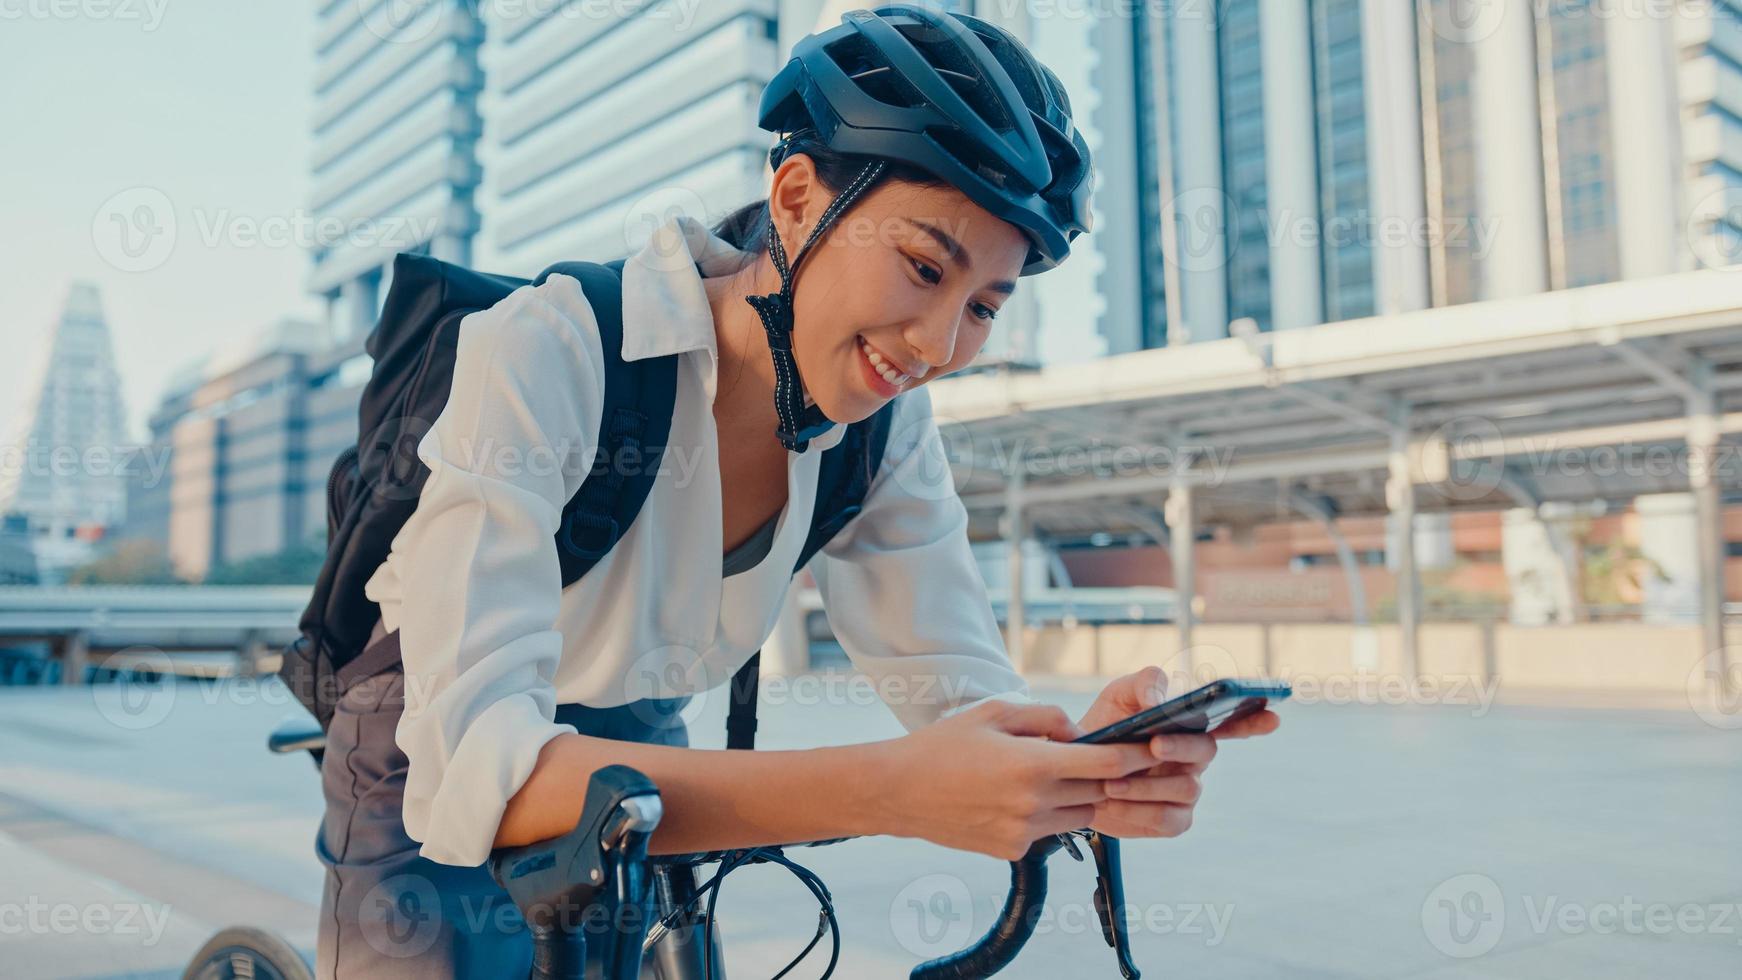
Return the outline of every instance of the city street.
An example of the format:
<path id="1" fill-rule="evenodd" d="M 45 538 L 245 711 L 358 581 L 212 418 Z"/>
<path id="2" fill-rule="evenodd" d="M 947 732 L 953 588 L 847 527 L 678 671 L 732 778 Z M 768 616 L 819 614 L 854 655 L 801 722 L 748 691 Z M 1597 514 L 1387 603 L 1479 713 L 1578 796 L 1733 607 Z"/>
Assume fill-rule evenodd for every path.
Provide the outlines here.
<path id="1" fill-rule="evenodd" d="M 1505 706 L 1379 706 L 1293 702 L 1283 707 L 1284 729 L 1265 741 L 1227 744 L 1208 776 L 1195 827 L 1181 840 L 1128 844 L 1124 853 L 1136 959 L 1149 977 L 1720 977 L 1742 973 L 1742 851 L 1735 832 L 1742 805 L 1742 732 L 1710 726 L 1690 711 Z M 295 708 L 276 684 L 133 691 L 117 688 L 0 690 L 0 972 L 9 978 L 173 977 L 210 931 L 230 923 L 271 924 L 309 951 L 322 878 L 310 849 L 319 808 L 316 774 L 305 757 L 271 757 L 262 748 L 264 733 Z M 983 930 L 1004 892 L 1001 863 L 915 841 L 878 839 L 794 854 L 824 877 L 836 897 L 845 947 L 837 977 L 891 977 Z M 807 942 L 818 920 L 809 894 L 782 870 L 757 866 L 730 877 L 719 905 L 733 977 L 769 977 Z M 763 745 L 785 747 L 873 739 L 898 733 L 891 716 L 861 689 L 825 674 L 772 691 L 763 711 Z M 1091 871 L 1060 854 L 1039 935 L 1007 975 L 1026 977 L 1118 976 L 1093 920 Z M 694 723 L 698 743 L 717 744 L 725 698 L 706 698 Z M 1043 691 L 1075 712 L 1088 700 L 1082 681 Z M 821 974 L 827 940 L 793 976 Z"/>

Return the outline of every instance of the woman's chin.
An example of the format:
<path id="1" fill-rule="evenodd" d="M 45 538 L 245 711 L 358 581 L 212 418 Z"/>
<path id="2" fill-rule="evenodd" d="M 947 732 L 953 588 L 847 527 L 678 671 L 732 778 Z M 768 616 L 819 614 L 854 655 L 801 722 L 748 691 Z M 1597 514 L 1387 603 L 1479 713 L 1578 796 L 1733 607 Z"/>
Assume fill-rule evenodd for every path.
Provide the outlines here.
<path id="1" fill-rule="evenodd" d="M 829 419 L 837 423 L 848 425 L 861 421 L 875 413 L 885 402 L 866 394 L 855 393 L 850 397 L 841 397 L 841 392 L 825 392 L 825 397 L 819 398 L 813 393 L 817 405 Z"/>

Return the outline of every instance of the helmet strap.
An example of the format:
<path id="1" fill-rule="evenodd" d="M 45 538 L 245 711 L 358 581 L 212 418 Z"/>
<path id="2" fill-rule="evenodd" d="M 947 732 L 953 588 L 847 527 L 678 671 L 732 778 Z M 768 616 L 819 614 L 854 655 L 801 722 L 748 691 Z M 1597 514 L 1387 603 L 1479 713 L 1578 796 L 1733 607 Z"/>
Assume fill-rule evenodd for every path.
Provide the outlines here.
<path id="1" fill-rule="evenodd" d="M 765 328 L 776 377 L 774 396 L 778 419 L 777 437 L 787 450 L 800 453 L 806 450 L 810 440 L 821 435 L 836 423 L 828 418 L 817 405 L 805 403 L 805 389 L 791 348 L 794 325 L 793 302 L 794 281 L 798 267 L 825 230 L 870 186 L 886 167 L 886 161 L 876 159 L 871 161 L 825 209 L 789 269 L 783 244 L 774 223 L 770 219 L 767 237 L 771 260 L 782 282 L 778 292 L 757 296 L 747 296 L 746 300 L 758 314 Z"/>

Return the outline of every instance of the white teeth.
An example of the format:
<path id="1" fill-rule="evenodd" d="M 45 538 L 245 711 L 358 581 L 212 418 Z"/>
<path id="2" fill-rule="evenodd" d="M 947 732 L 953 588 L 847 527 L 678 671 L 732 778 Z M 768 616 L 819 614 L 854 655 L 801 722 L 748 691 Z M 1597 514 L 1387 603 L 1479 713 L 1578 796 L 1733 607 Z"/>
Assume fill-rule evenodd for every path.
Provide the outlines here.
<path id="1" fill-rule="evenodd" d="M 898 386 L 910 380 L 909 376 L 901 373 L 887 363 L 884 358 L 861 337 L 859 342 L 862 349 L 873 366 L 883 378 L 893 386 Z"/>

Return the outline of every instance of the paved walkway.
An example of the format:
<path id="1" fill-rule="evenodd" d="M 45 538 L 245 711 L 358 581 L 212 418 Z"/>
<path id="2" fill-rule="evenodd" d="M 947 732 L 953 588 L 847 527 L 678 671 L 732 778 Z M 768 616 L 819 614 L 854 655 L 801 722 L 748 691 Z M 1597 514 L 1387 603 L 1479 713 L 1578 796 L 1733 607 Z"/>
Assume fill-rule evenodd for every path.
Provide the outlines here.
<path id="1" fill-rule="evenodd" d="M 1156 977 L 1596 978 L 1742 976 L 1742 730 L 1713 727 L 1691 712 L 1529 707 L 1372 706 L 1295 703 L 1284 707 L 1285 730 L 1264 742 L 1229 744 L 1209 775 L 1195 828 L 1181 840 L 1126 844 L 1127 880 L 1138 963 Z M 122 701 L 123 689 L 0 690 L 0 973 L 9 978 L 173 977 L 210 931 L 229 922 L 275 923 L 294 943 L 309 948 L 321 876 L 309 850 L 319 810 L 315 772 L 304 757 L 268 757 L 263 734 L 294 708 L 277 687 L 185 687 Z M 1001 863 L 912 841 L 878 839 L 801 853 L 835 892 L 846 946 L 837 977 L 893 977 L 984 927 L 1004 892 Z M 808 894 L 782 871 L 757 867 L 733 875 L 720 902 L 734 977 L 768 977 L 807 941 L 817 919 Z M 1059 858 L 1042 932 L 1008 975 L 1022 977 L 1118 976 L 1092 919 L 1090 869 Z M 763 744 L 784 747 L 871 739 L 899 733 L 887 711 L 842 685 L 813 680 L 764 712 Z M 707 699 L 695 724 L 699 741 L 718 741 L 724 697 Z M 1088 700 L 1076 685 L 1050 693 L 1074 711 Z M 820 975 L 823 958 L 815 953 L 793 976 Z"/>

